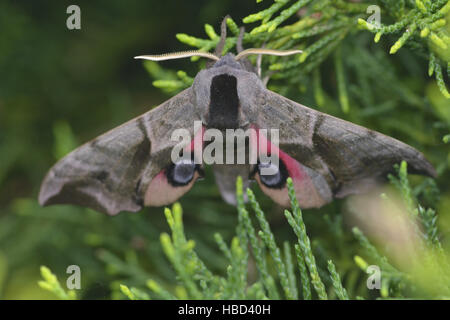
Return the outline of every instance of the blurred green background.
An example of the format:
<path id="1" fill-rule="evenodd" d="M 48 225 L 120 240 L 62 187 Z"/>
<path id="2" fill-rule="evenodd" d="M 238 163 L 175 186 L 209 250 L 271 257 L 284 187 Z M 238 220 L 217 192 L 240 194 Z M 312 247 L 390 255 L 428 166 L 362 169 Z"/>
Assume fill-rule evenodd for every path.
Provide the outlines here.
<path id="1" fill-rule="evenodd" d="M 133 60 L 133 55 L 154 54 L 190 49 L 176 40 L 175 34 L 180 32 L 203 37 L 205 23 L 211 23 L 217 29 L 223 17 L 228 13 L 237 21 L 261 9 L 254 1 L 211 0 L 189 1 L 77 1 L 81 9 L 81 30 L 67 30 L 66 25 L 66 9 L 70 1 L 0 1 L 0 299 L 54 298 L 38 286 L 39 265 L 47 265 L 64 282 L 67 266 L 75 264 L 82 268 L 82 299 L 124 298 L 118 292 L 118 283 L 138 285 L 150 277 L 170 286 L 175 283 L 175 275 L 160 249 L 159 234 L 168 230 L 161 208 L 147 208 L 138 213 L 110 217 L 87 209 L 70 206 L 39 207 L 36 200 L 40 184 L 46 172 L 61 156 L 79 145 L 159 104 L 170 97 L 152 86 L 152 80 L 140 61 Z M 425 204 L 437 208 L 445 245 L 450 223 L 450 179 L 448 169 L 448 146 L 442 142 L 450 121 L 450 104 L 439 92 L 433 80 L 426 76 L 427 61 L 405 49 L 393 58 L 387 55 L 387 46 L 373 44 L 369 34 L 350 35 L 343 48 L 349 85 L 351 112 L 345 116 L 331 101 L 337 90 L 332 68 L 325 62 L 321 70 L 326 99 L 319 108 L 312 75 L 305 75 L 305 85 L 280 91 L 294 100 L 364 125 L 402 140 L 423 151 L 440 172 L 436 183 L 418 177 L 412 182 L 423 189 L 430 183 L 441 193 L 421 197 Z M 228 241 L 234 233 L 236 224 L 236 210 L 222 201 L 210 174 L 182 199 L 186 234 L 195 241 L 198 252 L 213 270 L 223 272 L 225 261 L 213 240 L 213 232 L 220 232 Z M 366 276 L 353 265 L 352 257 L 358 248 L 349 234 L 344 246 L 338 250 L 324 218 L 327 213 L 334 219 L 341 219 L 343 201 L 337 201 L 320 210 L 305 211 L 306 226 L 320 258 L 333 257 L 339 271 L 343 270 L 345 282 L 357 293 L 362 292 Z M 259 198 L 280 241 L 294 238 L 279 208 L 259 192 Z M 199 67 L 187 59 L 161 63 L 165 68 L 186 70 L 193 77 Z M 372 97 L 360 97 L 360 88 L 370 86 Z M 285 86 L 282 79 L 272 83 L 274 89 Z M 358 73 L 362 68 L 370 71 L 365 77 Z"/>

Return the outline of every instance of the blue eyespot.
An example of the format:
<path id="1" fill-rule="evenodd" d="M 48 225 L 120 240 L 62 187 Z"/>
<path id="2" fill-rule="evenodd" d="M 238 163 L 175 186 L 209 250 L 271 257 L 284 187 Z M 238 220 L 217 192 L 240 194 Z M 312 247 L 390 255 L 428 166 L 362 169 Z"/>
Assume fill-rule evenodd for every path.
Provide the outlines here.
<path id="1" fill-rule="evenodd" d="M 284 187 L 288 176 L 287 170 L 283 162 L 284 161 L 279 160 L 278 166 L 270 162 L 258 162 L 257 168 L 260 180 L 266 187 L 280 189 Z M 269 174 L 266 173 L 269 172 Z"/>
<path id="2" fill-rule="evenodd" d="M 193 160 L 189 159 L 183 159 L 176 163 L 170 165 L 166 172 L 167 178 L 169 182 L 172 186 L 184 186 L 190 183 L 194 177 L 196 170 L 200 172 L 200 168 L 198 164 L 195 164 Z"/>

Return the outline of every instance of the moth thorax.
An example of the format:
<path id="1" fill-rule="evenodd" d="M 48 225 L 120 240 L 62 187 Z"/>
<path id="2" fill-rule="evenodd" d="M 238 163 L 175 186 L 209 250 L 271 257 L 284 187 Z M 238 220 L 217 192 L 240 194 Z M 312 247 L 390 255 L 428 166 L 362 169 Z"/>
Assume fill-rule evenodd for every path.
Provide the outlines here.
<path id="1" fill-rule="evenodd" d="M 220 129 L 233 129 L 238 127 L 239 103 L 239 99 L 237 91 L 237 78 L 228 74 L 222 74 L 214 77 L 211 82 L 210 93 L 210 99 L 208 117 L 208 127 Z"/>

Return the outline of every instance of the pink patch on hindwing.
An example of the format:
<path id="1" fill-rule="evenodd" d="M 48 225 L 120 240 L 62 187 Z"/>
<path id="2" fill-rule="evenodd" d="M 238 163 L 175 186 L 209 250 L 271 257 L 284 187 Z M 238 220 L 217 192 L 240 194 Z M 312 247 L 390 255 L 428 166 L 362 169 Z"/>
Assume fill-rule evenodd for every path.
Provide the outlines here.
<path id="1" fill-rule="evenodd" d="M 175 186 L 169 183 L 167 176 L 167 168 L 164 168 L 151 180 L 144 196 L 144 204 L 147 206 L 160 206 L 167 205 L 174 202 L 191 189 L 196 180 L 201 176 L 196 170 L 192 179 L 188 184 L 180 186 Z M 189 144 L 184 148 L 184 152 L 193 153 L 197 159 L 197 161 L 201 161 L 203 142 L 203 136 L 205 129 L 203 125 L 202 127 L 195 135 Z"/>

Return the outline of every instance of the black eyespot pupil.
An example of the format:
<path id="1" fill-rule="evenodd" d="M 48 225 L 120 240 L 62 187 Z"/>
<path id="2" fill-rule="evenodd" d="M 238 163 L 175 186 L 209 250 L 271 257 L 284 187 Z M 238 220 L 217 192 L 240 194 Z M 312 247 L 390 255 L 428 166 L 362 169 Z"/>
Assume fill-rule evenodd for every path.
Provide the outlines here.
<path id="1" fill-rule="evenodd" d="M 167 173 L 167 177 L 170 183 L 174 186 L 182 186 L 186 185 L 190 183 L 194 177 L 195 171 L 197 165 L 191 160 L 183 160 L 171 165 L 168 169 Z"/>
<path id="2" fill-rule="evenodd" d="M 270 162 L 262 163 L 258 163 L 258 170 L 260 181 L 266 186 L 270 188 L 283 188 L 286 182 L 288 174 L 283 162 L 279 159 L 279 167 Z"/>

